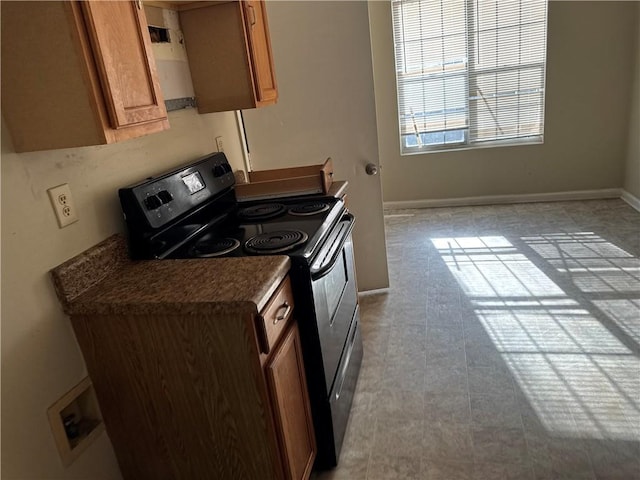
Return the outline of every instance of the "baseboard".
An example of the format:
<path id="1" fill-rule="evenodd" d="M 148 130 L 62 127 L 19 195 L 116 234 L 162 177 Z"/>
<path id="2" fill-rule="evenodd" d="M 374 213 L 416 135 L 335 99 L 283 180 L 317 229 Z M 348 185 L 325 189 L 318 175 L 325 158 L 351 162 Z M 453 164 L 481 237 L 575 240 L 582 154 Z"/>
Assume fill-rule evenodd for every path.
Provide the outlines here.
<path id="1" fill-rule="evenodd" d="M 637 207 L 630 202 L 635 201 L 638 206 L 640 201 L 635 197 L 619 188 L 606 189 L 560 192 L 528 194 L 500 195 L 455 198 L 445 199 L 433 199 L 406 201 L 395 201 L 383 202 L 384 210 L 421 208 L 488 205 L 503 204 L 545 202 L 599 199 L 622 198 L 637 209 Z M 624 198 L 625 193 L 632 199 L 630 201 Z"/>
<path id="2" fill-rule="evenodd" d="M 640 199 L 629 192 L 623 189 L 622 189 L 620 198 L 623 200 L 632 207 L 636 210 L 640 212 Z"/>

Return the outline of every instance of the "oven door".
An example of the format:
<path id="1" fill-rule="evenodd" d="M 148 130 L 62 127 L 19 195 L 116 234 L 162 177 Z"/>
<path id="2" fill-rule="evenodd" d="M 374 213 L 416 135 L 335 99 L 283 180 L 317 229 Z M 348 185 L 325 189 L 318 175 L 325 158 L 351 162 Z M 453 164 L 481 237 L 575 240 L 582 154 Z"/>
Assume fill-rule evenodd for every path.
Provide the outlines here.
<path id="1" fill-rule="evenodd" d="M 336 378 L 329 399 L 331 410 L 334 438 L 335 462 L 332 466 L 337 464 L 345 434 L 363 356 L 363 345 L 359 325 L 359 313 L 356 308 L 349 332 L 348 339 L 345 346 Z"/>
<path id="2" fill-rule="evenodd" d="M 319 339 L 322 352 L 324 370 L 327 391 L 330 392 L 337 373 L 339 362 L 346 343 L 351 321 L 357 306 L 357 296 L 351 233 L 355 219 L 351 214 L 346 214 L 332 231 L 311 267 L 311 273 L 313 293 Z"/>

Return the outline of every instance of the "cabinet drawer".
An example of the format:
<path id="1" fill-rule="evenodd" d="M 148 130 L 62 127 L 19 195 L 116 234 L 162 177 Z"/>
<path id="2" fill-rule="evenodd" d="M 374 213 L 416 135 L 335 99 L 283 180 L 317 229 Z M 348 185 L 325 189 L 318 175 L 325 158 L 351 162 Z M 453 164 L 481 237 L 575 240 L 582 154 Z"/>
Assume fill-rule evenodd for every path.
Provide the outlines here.
<path id="1" fill-rule="evenodd" d="M 294 305 L 290 278 L 287 276 L 278 288 L 258 318 L 258 330 L 261 337 L 261 348 L 264 353 L 269 353 L 277 343 L 283 332 L 292 314 Z"/>

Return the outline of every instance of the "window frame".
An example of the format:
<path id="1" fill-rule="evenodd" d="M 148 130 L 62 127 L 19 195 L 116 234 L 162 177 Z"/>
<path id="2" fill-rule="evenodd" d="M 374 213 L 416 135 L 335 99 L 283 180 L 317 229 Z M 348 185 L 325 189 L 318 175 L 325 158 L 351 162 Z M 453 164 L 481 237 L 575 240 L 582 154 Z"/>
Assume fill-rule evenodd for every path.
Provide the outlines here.
<path id="1" fill-rule="evenodd" d="M 548 0 L 544 0 L 546 4 L 544 13 L 545 31 L 545 41 L 543 45 L 543 61 L 526 64 L 520 63 L 514 66 L 474 68 L 473 64 L 475 56 L 473 49 L 475 42 L 470 39 L 471 35 L 468 27 L 469 17 L 474 15 L 478 0 L 464 0 L 465 6 L 465 32 L 466 56 L 463 70 L 446 71 L 440 70 L 422 74 L 423 79 L 436 75 L 445 76 L 464 75 L 467 93 L 465 97 L 465 109 L 467 117 L 467 125 L 461 128 L 453 128 L 436 131 L 412 133 L 403 133 L 403 124 L 401 120 L 399 86 L 402 73 L 399 71 L 396 47 L 395 27 L 392 28 L 394 45 L 393 52 L 396 83 L 396 99 L 398 130 L 401 156 L 461 151 L 489 148 L 544 144 L 546 99 L 547 56 L 548 40 Z M 472 120 L 474 110 L 477 115 L 477 109 L 473 109 L 470 105 L 472 82 L 484 74 L 497 73 L 512 70 L 519 72 L 531 68 L 541 68 L 542 81 L 541 88 L 537 89 L 537 93 L 541 93 L 542 99 L 539 106 L 540 110 L 541 125 L 540 132 L 533 135 L 496 139 L 471 141 L 470 131 L 473 127 Z M 409 137 L 440 133 L 445 134 L 449 131 L 463 131 L 463 140 L 459 142 L 442 143 L 407 146 L 405 139 Z M 394 2 L 390 2 L 392 22 L 395 26 Z"/>

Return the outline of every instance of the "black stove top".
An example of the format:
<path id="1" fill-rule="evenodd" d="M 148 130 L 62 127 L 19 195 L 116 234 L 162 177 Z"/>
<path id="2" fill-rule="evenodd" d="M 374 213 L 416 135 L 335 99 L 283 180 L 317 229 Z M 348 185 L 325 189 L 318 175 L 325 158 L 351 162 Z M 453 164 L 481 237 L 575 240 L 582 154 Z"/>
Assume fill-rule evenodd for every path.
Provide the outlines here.
<path id="1" fill-rule="evenodd" d="M 120 197 L 129 232 L 130 250 L 134 258 L 206 258 L 229 256 L 284 254 L 310 262 L 325 237 L 346 210 L 342 201 L 333 197 L 314 196 L 282 198 L 264 201 L 237 202 L 233 188 L 235 180 L 224 154 L 218 153 L 158 177 L 148 179 L 137 185 L 120 190 Z"/>
<path id="2" fill-rule="evenodd" d="M 312 256 L 319 243 L 344 210 L 343 203 L 339 200 L 331 197 L 320 200 L 313 198 L 284 199 L 277 203 L 265 203 L 261 202 L 241 203 L 218 222 L 208 228 L 202 228 L 200 232 L 183 245 L 168 254 L 166 258 L 183 258 L 256 255 L 287 254 L 291 256 L 308 258 Z M 309 206 L 323 204 L 321 209 L 315 208 L 316 212 L 301 216 L 294 212 L 311 210 Z"/>

